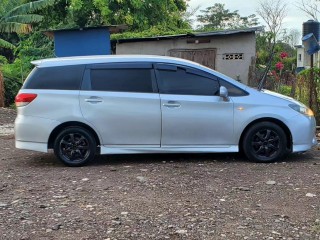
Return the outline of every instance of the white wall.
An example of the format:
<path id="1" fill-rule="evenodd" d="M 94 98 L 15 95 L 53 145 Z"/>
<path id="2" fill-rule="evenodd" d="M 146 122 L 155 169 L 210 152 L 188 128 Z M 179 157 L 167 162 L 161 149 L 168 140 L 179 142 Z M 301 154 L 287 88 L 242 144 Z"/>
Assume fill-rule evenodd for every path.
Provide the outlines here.
<path id="1" fill-rule="evenodd" d="M 168 50 L 175 49 L 192 49 L 211 48 L 215 48 L 217 52 L 216 61 L 216 70 L 236 79 L 238 75 L 241 82 L 246 83 L 248 82 L 249 67 L 252 61 L 252 57 L 256 57 L 256 42 L 255 33 L 241 33 L 241 34 L 207 37 L 211 40 L 210 43 L 202 43 L 198 44 L 192 43 L 191 44 L 187 43 L 187 39 L 176 39 L 153 41 L 133 42 L 117 43 L 116 48 L 116 55 L 125 54 L 136 54 L 159 55 L 168 56 Z M 243 53 L 244 56 L 243 60 L 223 60 L 223 53 Z M 188 40 L 193 39 L 195 40 L 200 38 L 188 38 Z"/>
<path id="2" fill-rule="evenodd" d="M 311 55 L 310 55 L 306 52 L 305 48 L 297 48 L 297 67 L 306 67 L 304 68 L 309 69 L 311 66 Z M 313 54 L 313 66 L 319 68 L 320 66 L 320 56 L 319 52 Z M 302 59 L 300 62 L 299 58 L 299 54 L 301 54 Z"/>
<path id="3" fill-rule="evenodd" d="M 305 66 L 304 61 L 305 57 L 304 55 L 305 53 L 304 48 L 297 48 L 297 67 L 303 67 Z"/>

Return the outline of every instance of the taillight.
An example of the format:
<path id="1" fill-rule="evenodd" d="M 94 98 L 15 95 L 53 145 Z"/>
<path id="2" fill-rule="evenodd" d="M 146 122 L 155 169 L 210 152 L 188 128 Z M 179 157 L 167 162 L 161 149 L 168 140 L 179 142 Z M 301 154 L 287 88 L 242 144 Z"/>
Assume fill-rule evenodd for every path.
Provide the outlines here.
<path id="1" fill-rule="evenodd" d="M 37 96 L 37 94 L 27 93 L 22 93 L 18 94 L 15 98 L 15 103 L 16 107 L 20 107 L 25 106 L 32 102 Z"/>

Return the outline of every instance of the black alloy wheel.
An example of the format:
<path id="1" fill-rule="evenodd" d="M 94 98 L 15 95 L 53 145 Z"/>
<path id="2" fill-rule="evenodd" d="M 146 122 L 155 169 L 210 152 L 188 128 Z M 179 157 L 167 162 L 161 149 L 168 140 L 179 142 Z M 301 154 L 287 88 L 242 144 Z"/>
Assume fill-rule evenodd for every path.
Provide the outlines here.
<path id="1" fill-rule="evenodd" d="M 276 124 L 271 122 L 262 122 L 254 125 L 247 131 L 243 139 L 243 148 L 246 155 L 249 159 L 258 162 L 273 162 L 281 159 L 286 156 L 287 150 L 287 138 L 282 128 Z"/>
<path id="2" fill-rule="evenodd" d="M 61 131 L 57 137 L 54 144 L 54 152 L 58 159 L 68 166 L 81 166 L 86 164 L 90 161 L 94 159 L 95 155 L 96 146 L 96 142 L 94 138 L 90 132 L 82 128 L 78 127 L 70 127 Z"/>

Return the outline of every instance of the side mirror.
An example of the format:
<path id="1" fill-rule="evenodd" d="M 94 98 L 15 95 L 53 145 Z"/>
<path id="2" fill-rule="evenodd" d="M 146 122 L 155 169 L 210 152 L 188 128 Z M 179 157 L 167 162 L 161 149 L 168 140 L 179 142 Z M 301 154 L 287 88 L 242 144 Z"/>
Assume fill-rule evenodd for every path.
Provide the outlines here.
<path id="1" fill-rule="evenodd" d="M 229 101 L 228 95 L 228 91 L 226 87 L 222 86 L 220 88 L 220 93 L 219 94 L 221 98 L 223 98 L 224 101 Z"/>

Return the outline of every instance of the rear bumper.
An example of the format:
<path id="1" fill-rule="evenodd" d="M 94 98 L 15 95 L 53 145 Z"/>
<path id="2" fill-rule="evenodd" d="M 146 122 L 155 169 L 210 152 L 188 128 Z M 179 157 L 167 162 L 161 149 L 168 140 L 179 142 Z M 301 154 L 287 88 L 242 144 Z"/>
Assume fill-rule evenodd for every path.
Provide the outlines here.
<path id="1" fill-rule="evenodd" d="M 18 116 L 15 121 L 15 144 L 16 148 L 31 150 L 43 152 L 47 152 L 48 143 L 49 137 L 54 128 L 60 124 L 58 121 L 42 118 L 29 116 L 19 115 Z"/>

